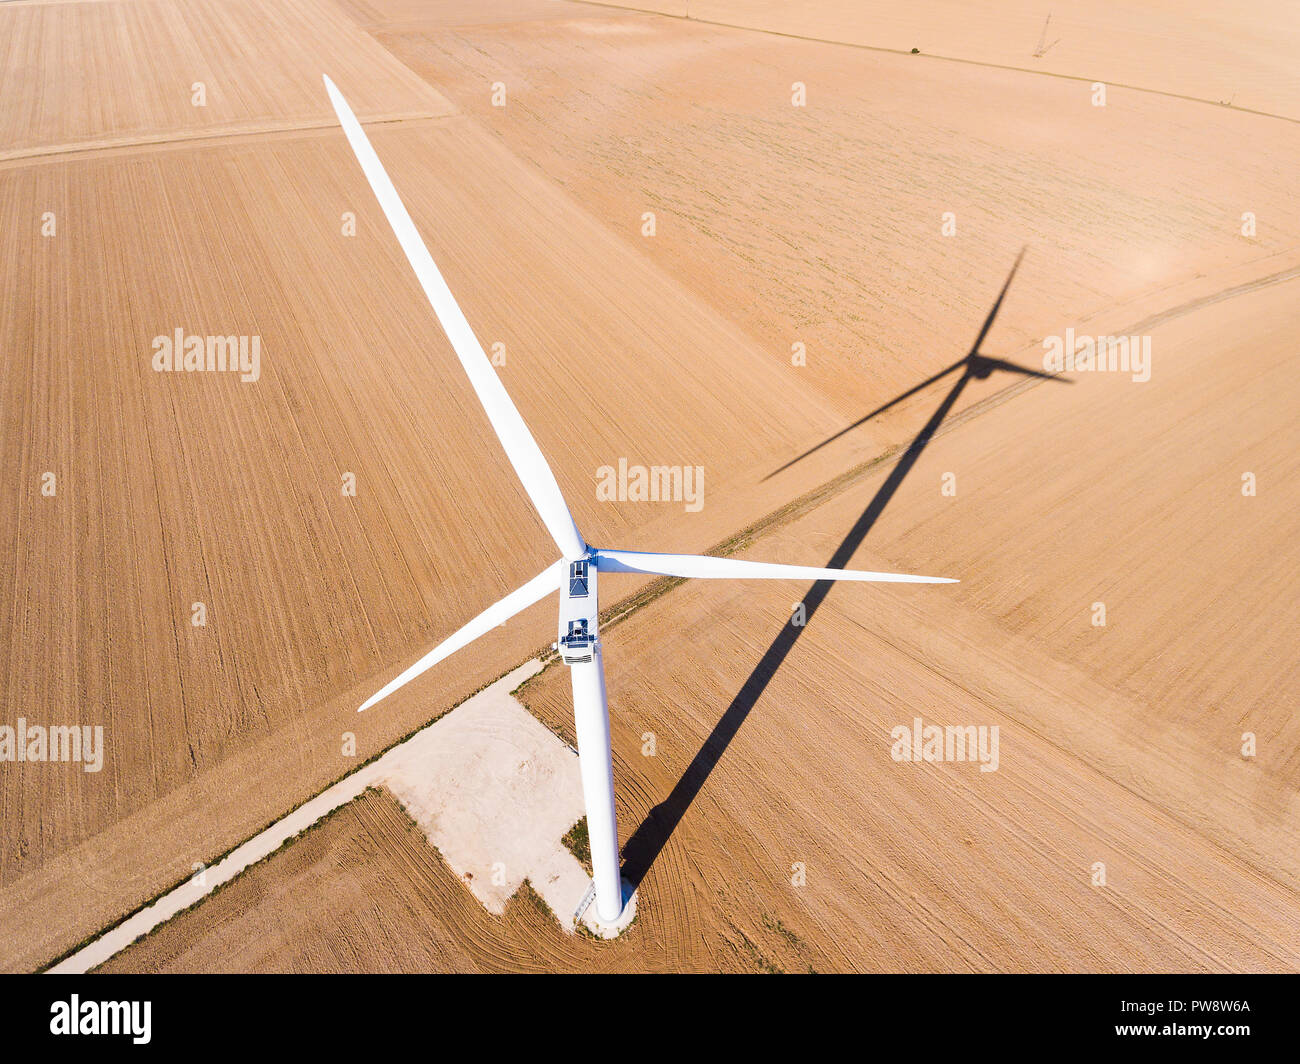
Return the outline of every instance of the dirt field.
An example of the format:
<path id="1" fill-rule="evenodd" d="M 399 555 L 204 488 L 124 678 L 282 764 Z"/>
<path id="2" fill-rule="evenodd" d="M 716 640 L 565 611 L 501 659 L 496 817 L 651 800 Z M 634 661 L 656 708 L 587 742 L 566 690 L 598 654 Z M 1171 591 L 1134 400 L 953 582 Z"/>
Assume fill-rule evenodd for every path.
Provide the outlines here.
<path id="1" fill-rule="evenodd" d="M 942 573 L 963 578 L 959 589 L 835 589 L 796 640 L 785 622 L 802 587 L 678 587 L 609 632 L 608 664 L 625 856 L 644 880 L 637 926 L 615 945 L 568 938 L 522 895 L 499 921 L 476 906 L 387 796 L 369 796 L 115 961 L 120 968 L 945 970 L 1292 969 L 1300 966 L 1296 625 L 1296 378 L 1289 372 L 1298 279 L 1248 287 L 1300 268 L 1299 135 L 1298 118 L 1289 29 L 1205 1 L 1202 21 L 1061 7 L 1043 71 L 1113 80 L 1106 108 L 1092 107 L 1087 83 L 1029 73 L 1039 14 L 1015 7 L 964 23 L 938 3 L 869 23 L 881 48 L 942 24 L 921 49 L 974 60 L 960 64 L 703 23 L 701 19 L 863 44 L 864 22 L 837 4 L 804 5 L 797 26 L 771 4 L 692 6 L 691 21 L 579 4 L 302 1 L 264 6 L 184 0 L 19 3 L 0 8 L 0 246 L 16 264 L 1 293 L 0 718 L 104 725 L 104 771 L 46 764 L 0 766 L 0 970 L 37 968 L 211 859 L 553 639 L 551 602 L 529 611 L 361 719 L 359 700 L 485 605 L 540 570 L 553 555 L 332 118 L 318 75 L 328 71 L 350 98 L 484 345 L 504 344 L 503 380 L 539 440 L 589 542 L 702 551 L 840 476 L 849 479 L 748 547 L 752 557 Z M 1038 384 L 980 362 L 912 391 L 968 354 L 1021 247 L 1028 251 L 980 351 L 1040 368 L 1041 339 L 1066 330 L 1152 335 L 1151 381 L 1106 373 Z M 1002 768 L 893 762 L 889 729 L 918 715 L 940 723 L 1001 725 Z M 151 339 L 174 331 L 261 337 L 260 378 L 153 372 Z M 705 507 L 596 501 L 596 468 L 618 462 L 703 466 Z M 567 675 L 552 668 L 527 689 L 530 708 L 557 730 L 571 727 Z M 290 909 L 293 885 L 312 886 L 319 909 Z M 808 107 L 791 106 L 792 82 L 806 82 Z"/>
<path id="2" fill-rule="evenodd" d="M 991 339 L 1009 350 L 1086 320 L 1100 332 L 1121 329 L 1161 309 L 1293 265 L 1300 220 L 1290 179 L 1300 155 L 1300 126 L 1137 92 L 1111 92 L 1105 108 L 1092 107 L 1086 84 L 971 66 L 944 64 L 706 25 L 639 16 L 385 31 L 378 38 L 531 163 L 746 331 L 788 376 L 811 384 L 846 418 L 859 416 L 965 354 L 1021 246 L 1029 251 Z M 890 412 L 847 441 L 847 461 L 867 459 L 907 438 L 909 422 Z M 657 213 L 654 240 L 639 237 L 640 218 L 647 209 Z M 974 402 L 1002 384 L 975 382 L 960 403 Z M 795 341 L 805 344 L 808 366 L 791 371 L 790 350 Z M 1252 239 L 1240 234 L 1245 210 L 1262 220 Z M 806 83 L 807 107 L 792 107 L 790 86 Z M 493 107 L 490 85 L 508 86 L 507 106 Z M 955 234 L 943 236 L 944 214 L 952 214 Z"/>
<path id="3" fill-rule="evenodd" d="M 109 753 L 102 773 L 49 764 L 6 766 L 0 908 L 9 926 L 32 929 L 6 937 L 0 965 L 23 967 L 48 959 L 278 816 L 356 763 L 340 754 L 344 732 L 355 732 L 361 760 L 440 712 L 551 637 L 552 617 L 538 611 L 474 649 L 410 697 L 358 721 L 351 710 L 399 666 L 550 561 L 554 551 L 511 473 L 338 132 L 300 132 L 11 162 L 0 170 L 0 230 L 24 273 L 8 275 L 2 314 L 5 494 L 0 535 L 9 564 L 0 578 L 0 646 L 5 647 L 4 718 L 104 726 Z M 502 376 L 549 455 L 584 530 L 594 539 L 631 546 L 703 549 L 783 501 L 782 488 L 759 483 L 763 469 L 837 424 L 820 397 L 781 376 L 741 333 L 460 117 L 380 128 L 374 139 L 484 342 L 506 344 Z M 181 327 L 189 333 L 260 336 L 260 378 L 154 372 L 152 340 Z M 596 468 L 617 462 L 698 465 L 705 469 L 704 508 L 596 501 Z M 206 627 L 191 625 L 193 602 L 208 609 Z M 356 237 L 342 235 L 343 212 L 356 214 Z M 46 471 L 55 474 L 55 497 L 39 494 Z M 342 495 L 345 472 L 356 473 L 356 497 Z M 54 236 L 41 236 L 43 212 L 55 215 Z"/>
<path id="4" fill-rule="evenodd" d="M 332 5 L 314 0 L 282 0 L 271 6 L 240 0 L 92 0 L 88 2 L 19 2 L 0 7 L 0 29 L 5 45 L 0 54 L 0 160 L 66 152 L 71 148 L 166 142 L 244 131 L 334 126 L 333 114 L 319 88 L 322 64 L 327 65 L 363 117 L 404 117 L 448 114 L 448 102 L 399 63 Z"/>
<path id="5" fill-rule="evenodd" d="M 1240 497 L 1235 466 L 1243 462 L 1287 478 L 1298 435 L 1286 415 L 1295 393 L 1284 378 L 1298 280 L 1173 319 L 1153 332 L 1166 361 L 1148 386 L 1097 377 L 1069 388 L 1048 382 L 958 425 L 766 538 L 751 554 L 818 563 L 845 549 L 858 566 L 895 565 L 897 548 L 944 553 L 945 571 L 978 574 L 955 590 L 838 587 L 823 598 L 809 589 L 703 582 L 681 585 L 605 635 L 625 860 L 643 878 L 637 935 L 610 947 L 601 964 L 768 970 L 1294 970 L 1300 963 L 1294 722 L 1285 710 L 1298 696 L 1295 670 L 1278 666 L 1297 636 L 1293 621 L 1264 630 L 1256 619 L 1294 586 L 1251 577 L 1246 557 L 1270 556 L 1295 571 L 1295 519 L 1283 496 Z M 237 908 L 195 912 L 126 953 L 113 968 L 311 967 L 321 961 L 322 935 L 224 952 L 219 942 L 252 943 L 284 907 L 274 902 L 237 917 Z M 999 768 L 892 761 L 891 729 L 917 715 L 941 724 L 1000 726 Z M 397 906 L 383 905 L 384 917 L 353 914 L 370 946 L 339 967 L 441 968 L 423 940 L 429 915 L 417 908 L 404 937 L 385 922 Z M 557 666 L 524 688 L 525 702 L 553 727 L 571 727 L 566 674 Z M 1214 375 L 1242 361 L 1242 322 L 1249 322 L 1253 375 L 1215 393 L 1219 405 L 1199 423 L 1183 416 Z M 1088 445 L 1099 417 L 1126 439 L 1127 506 L 1116 506 L 1111 450 Z M 240 896 L 292 896 L 296 864 L 258 868 Z M 1228 451 L 1203 443 L 1221 417 L 1242 427 Z M 514 930 L 522 902 L 501 928 L 531 962 L 534 939 Z M 385 895 L 417 873 L 380 860 Z M 313 844 L 349 848 L 369 843 L 370 827 Z M 1111 609 L 1105 630 L 1089 626 L 1090 603 L 1100 593 Z M 1185 478 L 1224 486 L 1222 501 L 1200 499 Z M 457 937 L 483 956 L 484 930 L 457 925 Z M 959 496 L 942 498 L 937 485 L 944 470 L 958 470 Z M 816 613 L 797 631 L 786 618 L 795 599 Z M 1259 733 L 1259 757 L 1240 757 L 1241 731 Z M 547 965 L 563 966 L 566 944 L 555 929 Z M 349 882 L 326 892 L 331 913 L 354 890 Z M 1184 545 L 1180 562 L 1163 561 L 1170 537 Z M 790 886 L 793 863 L 806 865 L 806 886 Z M 645 732 L 656 734 L 657 756 L 642 757 Z M 1105 864 L 1106 886 L 1093 885 L 1094 862 Z M 1214 689 L 1196 677 L 1214 663 Z"/>
<path id="6" fill-rule="evenodd" d="M 659 12 L 689 19 L 910 53 L 915 47 L 928 56 L 1058 75 L 1092 82 L 1098 80 L 1300 119 L 1300 85 L 1292 59 L 1300 42 L 1300 23 L 1286 0 L 1255 4 L 1246 10 L 1223 0 L 1184 0 L 1175 6 L 1155 0 L 1070 0 L 1044 5 L 1027 0 L 926 0 L 901 6 L 881 0 L 825 0 L 794 5 L 773 0 L 606 0 L 610 6 Z"/>

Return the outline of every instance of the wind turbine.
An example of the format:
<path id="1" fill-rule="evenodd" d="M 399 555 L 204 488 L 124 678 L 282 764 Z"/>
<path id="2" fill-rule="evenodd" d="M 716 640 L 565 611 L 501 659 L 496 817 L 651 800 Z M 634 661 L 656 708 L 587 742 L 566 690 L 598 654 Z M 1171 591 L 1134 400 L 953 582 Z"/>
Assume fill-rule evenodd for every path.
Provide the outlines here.
<path id="1" fill-rule="evenodd" d="M 647 553 L 588 546 L 576 526 L 547 461 L 504 388 L 444 280 L 354 113 L 327 75 L 323 82 L 343 129 L 367 179 L 520 480 L 562 556 L 542 572 L 480 614 L 367 699 L 358 712 L 364 711 L 468 644 L 555 591 L 560 591 L 557 650 L 570 671 L 581 776 L 586 809 L 597 913 L 602 921 L 613 923 L 621 916 L 625 901 L 620 875 L 608 709 L 598 622 L 597 574 L 625 573 L 695 578 L 737 578 L 862 581 L 904 583 L 954 583 L 947 578 L 797 566 L 704 556 Z"/>

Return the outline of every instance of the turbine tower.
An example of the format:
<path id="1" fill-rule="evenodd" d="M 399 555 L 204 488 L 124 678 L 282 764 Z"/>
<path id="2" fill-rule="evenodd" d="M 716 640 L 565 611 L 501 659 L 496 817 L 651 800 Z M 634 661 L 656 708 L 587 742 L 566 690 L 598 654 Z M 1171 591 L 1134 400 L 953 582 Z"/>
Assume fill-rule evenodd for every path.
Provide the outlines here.
<path id="1" fill-rule="evenodd" d="M 955 583 L 947 578 L 797 566 L 693 555 L 659 554 L 590 547 L 578 530 L 547 461 L 490 364 L 353 112 L 327 75 L 323 82 L 348 140 L 400 244 L 471 383 L 508 458 L 561 554 L 560 559 L 465 625 L 365 701 L 358 712 L 366 710 L 469 643 L 555 591 L 560 591 L 557 650 L 570 671 L 581 776 L 586 809 L 597 913 L 603 922 L 615 923 L 623 911 L 625 900 L 620 873 L 608 707 L 598 625 L 598 573 L 625 573 L 693 578 L 738 578 L 863 581 L 905 583 Z"/>

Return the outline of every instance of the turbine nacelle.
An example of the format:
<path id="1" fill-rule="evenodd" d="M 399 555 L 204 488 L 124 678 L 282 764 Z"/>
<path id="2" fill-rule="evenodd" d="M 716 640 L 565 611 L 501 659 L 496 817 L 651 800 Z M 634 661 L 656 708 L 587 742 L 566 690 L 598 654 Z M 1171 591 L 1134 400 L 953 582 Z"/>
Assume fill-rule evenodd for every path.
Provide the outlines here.
<path id="1" fill-rule="evenodd" d="M 598 569 L 594 550 L 587 557 L 569 562 L 566 579 L 560 590 L 559 629 L 556 648 L 566 666 L 591 662 L 598 648 L 598 611 L 597 577 Z"/>

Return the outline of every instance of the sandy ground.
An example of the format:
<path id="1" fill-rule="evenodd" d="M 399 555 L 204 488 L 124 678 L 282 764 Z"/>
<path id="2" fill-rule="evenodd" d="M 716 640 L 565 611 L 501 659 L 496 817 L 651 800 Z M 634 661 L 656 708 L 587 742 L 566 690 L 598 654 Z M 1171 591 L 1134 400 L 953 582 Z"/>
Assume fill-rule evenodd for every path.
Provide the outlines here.
<path id="1" fill-rule="evenodd" d="M 1103 81 L 1300 119 L 1300 83 L 1292 58 L 1300 44 L 1300 19 L 1286 0 L 1253 4 L 1247 11 L 1228 0 L 1183 0 L 1175 5 L 1159 0 L 1067 0 L 1046 5 L 1027 0 L 928 0 L 902 5 L 879 0 L 818 0 L 814 3 L 789 4 L 776 0 L 607 0 L 609 6 L 651 11 L 703 21 L 910 53 L 915 48 L 926 55 L 1092 81 Z"/>
<path id="2" fill-rule="evenodd" d="M 333 126 L 332 110 L 317 88 L 322 64 L 327 64 L 363 118 L 444 115 L 452 109 L 443 97 L 401 65 L 331 4 L 307 0 L 282 0 L 271 6 L 239 0 L 99 0 L 88 3 L 6 3 L 0 11 L 0 100 L 0 160 L 60 153 L 73 148 L 164 142 L 239 132 Z"/>
<path id="3" fill-rule="evenodd" d="M 1113 92 L 1105 108 L 1092 107 L 1086 85 L 975 66 L 957 66 L 643 15 L 607 18 L 602 8 L 575 8 L 597 13 L 575 21 L 377 31 L 380 40 L 532 164 L 747 332 L 788 378 L 811 385 L 847 419 L 886 401 L 965 354 L 1020 248 L 1028 246 L 1026 260 L 992 337 L 1009 349 L 1087 321 L 1096 333 L 1119 330 L 1169 306 L 1295 265 L 1300 219 L 1290 179 L 1300 161 L 1300 126 L 1146 94 Z M 855 436 L 845 461 L 864 460 L 908 438 L 909 423 L 891 412 Z M 1002 385 L 976 381 L 961 398 L 963 406 Z M 657 214 L 654 240 L 640 237 L 640 218 L 647 209 Z M 797 81 L 807 85 L 807 107 L 792 107 L 790 88 Z M 791 346 L 803 343 L 808 365 L 791 369 Z M 490 85 L 507 85 L 507 106 L 493 107 Z M 1247 210 L 1260 222 L 1250 239 L 1240 233 Z M 943 236 L 944 215 L 951 213 L 956 232 Z"/>
<path id="4" fill-rule="evenodd" d="M 105 725 L 106 767 L 6 765 L 0 773 L 0 969 L 35 968 L 187 876 L 350 770 L 346 732 L 363 760 L 440 713 L 553 638 L 550 606 L 529 611 L 359 722 L 355 704 L 429 645 L 542 567 L 551 554 L 329 115 L 317 73 L 328 68 L 359 111 L 472 324 L 509 353 L 499 372 L 547 454 L 589 540 L 703 550 L 830 481 L 830 499 L 753 544 L 752 556 L 826 563 L 856 521 L 878 566 L 962 575 L 960 590 L 833 594 L 795 647 L 777 645 L 797 589 L 679 588 L 611 631 L 611 687 L 628 858 L 647 867 L 641 919 L 600 964 L 626 968 L 1295 968 L 1296 802 L 1293 512 L 1295 383 L 1285 364 L 1296 282 L 1237 290 L 1300 266 L 1296 124 L 1239 110 L 1289 112 L 1284 29 L 1258 48 L 1262 15 L 1240 19 L 1211 64 L 1175 61 L 1214 20 L 1169 25 L 1145 8 L 1104 67 L 1073 12 L 1045 70 L 1080 63 L 1119 83 L 1212 99 L 1234 70 L 1245 94 L 1230 108 L 1113 86 L 1105 109 L 1090 106 L 1087 84 L 994 67 L 1001 23 L 972 18 L 964 64 L 582 5 L 301 3 L 231 8 L 228 32 L 204 0 L 147 3 L 5 4 L 0 130 L 0 242 L 21 267 L 0 292 L 3 501 L 0 518 L 3 717 Z M 567 966 L 575 956 L 518 897 L 492 925 L 440 886 L 415 907 L 401 878 L 456 883 L 379 800 L 364 800 L 121 959 L 124 965 L 309 968 Z M 1040 338 L 1065 330 L 1153 333 L 1152 381 L 1105 376 L 1031 387 L 982 363 L 906 394 L 968 353 L 1020 247 L 1029 249 L 981 351 L 1033 366 Z M 1000 772 L 892 763 L 880 736 L 913 716 L 1002 724 L 1008 749 Z M 327 917 L 310 933 L 267 942 L 280 877 L 328 878 L 326 865 L 392 838 L 396 863 L 322 893 L 320 912 L 386 929 L 330 944 Z M 153 374 L 149 340 L 172 329 L 262 336 L 262 379 Z M 597 502 L 594 470 L 617 459 L 705 466 L 706 507 Z M 551 670 L 529 702 L 547 724 L 567 727 L 567 677 Z M 805 4 L 806 36 L 856 40 L 847 11 Z M 949 431 L 924 448 L 905 448 L 940 408 Z M 414 926 L 438 947 L 406 954 L 391 943 Z M 700 776 L 720 739 L 749 717 L 714 773 Z M 348 900 L 384 881 L 396 910 Z M 783 663 L 751 715 L 749 697 L 779 651 Z M 189 84 L 208 78 L 208 107 L 191 106 Z M 793 81 L 808 83 L 809 107 L 790 106 Z M 1110 888 L 1089 885 L 1096 860 L 1110 868 Z M 1259 737 L 1253 761 L 1238 754 L 1243 731 Z M 208 627 L 190 625 L 192 602 L 207 603 Z M 803 889 L 789 885 L 793 862 L 812 870 Z M 357 497 L 340 495 L 342 472 L 357 473 Z M 1153 60 L 1152 33 L 1175 43 Z"/>

